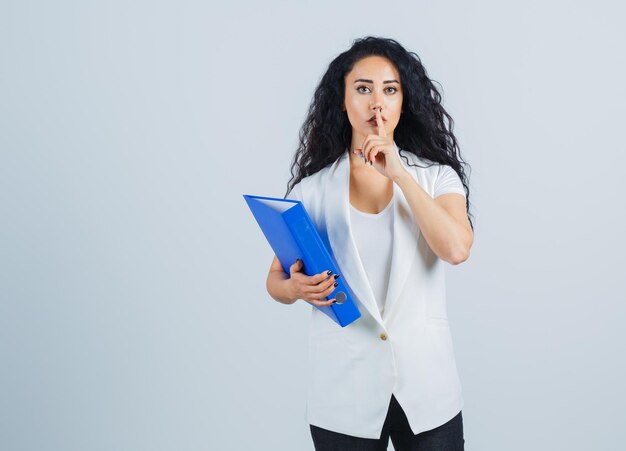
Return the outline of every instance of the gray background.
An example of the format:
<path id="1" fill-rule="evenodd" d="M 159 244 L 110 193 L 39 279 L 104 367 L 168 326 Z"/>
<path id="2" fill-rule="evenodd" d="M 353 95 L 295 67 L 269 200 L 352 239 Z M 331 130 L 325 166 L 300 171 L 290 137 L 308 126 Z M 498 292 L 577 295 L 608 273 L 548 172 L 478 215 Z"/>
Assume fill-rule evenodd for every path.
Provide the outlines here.
<path id="1" fill-rule="evenodd" d="M 624 9 L 620 2 L 530 1 L 507 4 L 495 1 L 431 2 L 235 2 L 212 7 L 200 1 L 86 2 L 12 1 L 0 6 L 0 450 L 313 450 L 304 417 L 308 303 L 285 306 L 270 299 L 264 287 L 273 254 L 247 208 L 242 193 L 283 196 L 299 130 L 314 89 L 329 62 L 356 38 L 368 34 L 391 37 L 420 55 L 431 77 L 443 85 L 445 106 L 452 115 L 464 158 L 472 165 L 470 192 L 476 228 L 471 258 L 460 266 L 447 266 L 448 308 L 465 399 L 464 421 L 467 450 L 621 450 L 626 436 L 624 293 L 625 216 L 623 199 L 625 90 Z"/>

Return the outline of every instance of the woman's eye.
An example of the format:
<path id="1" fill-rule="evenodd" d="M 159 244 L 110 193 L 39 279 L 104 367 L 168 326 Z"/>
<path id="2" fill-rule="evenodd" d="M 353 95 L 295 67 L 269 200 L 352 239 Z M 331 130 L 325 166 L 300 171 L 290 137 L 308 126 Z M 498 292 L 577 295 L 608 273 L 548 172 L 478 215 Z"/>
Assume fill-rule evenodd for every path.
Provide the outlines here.
<path id="1" fill-rule="evenodd" d="M 360 88 L 368 89 L 369 91 L 369 87 L 363 85 L 356 88 L 358 92 L 365 92 L 360 90 L 362 89 Z M 393 87 L 386 88 L 394 91 L 391 93 L 395 94 L 398 90 L 397 88 Z"/>

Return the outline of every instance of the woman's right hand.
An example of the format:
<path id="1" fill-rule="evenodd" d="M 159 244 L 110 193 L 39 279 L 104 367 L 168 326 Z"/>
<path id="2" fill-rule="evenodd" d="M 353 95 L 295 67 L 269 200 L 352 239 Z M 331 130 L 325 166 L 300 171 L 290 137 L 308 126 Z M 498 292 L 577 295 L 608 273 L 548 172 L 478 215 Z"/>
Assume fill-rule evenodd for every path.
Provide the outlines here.
<path id="1" fill-rule="evenodd" d="M 335 302 L 335 298 L 325 300 L 335 289 L 337 285 L 336 279 L 340 276 L 326 271 L 322 273 L 311 276 L 309 276 L 301 272 L 303 264 L 301 259 L 297 259 L 295 263 L 290 266 L 290 277 L 289 281 L 292 295 L 293 298 L 305 300 L 311 304 L 320 307 L 331 305 Z"/>

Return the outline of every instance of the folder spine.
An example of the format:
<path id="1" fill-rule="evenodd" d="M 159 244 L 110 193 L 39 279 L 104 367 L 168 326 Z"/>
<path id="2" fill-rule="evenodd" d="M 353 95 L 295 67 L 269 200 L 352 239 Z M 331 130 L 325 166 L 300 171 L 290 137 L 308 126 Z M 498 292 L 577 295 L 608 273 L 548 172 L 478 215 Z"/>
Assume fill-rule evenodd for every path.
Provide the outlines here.
<path id="1" fill-rule="evenodd" d="M 325 247 L 317 231 L 312 228 L 312 222 L 302 204 L 301 203 L 283 213 L 283 217 L 287 226 L 290 230 L 293 237 L 303 254 L 305 267 L 308 265 L 307 272 L 310 276 L 326 270 L 330 270 L 334 273 L 338 273 L 338 269 L 329 253 L 325 251 Z M 354 303 L 347 303 L 343 304 L 333 304 L 323 309 L 325 310 L 329 307 L 338 324 L 344 327 L 361 316 L 360 312 Z M 345 283 L 343 279 L 337 279 L 337 285 L 331 294 L 326 299 L 332 299 L 337 292 L 349 293 L 352 300 L 352 295 Z M 336 313 L 341 309 L 341 314 Z M 306 249 L 310 252 L 305 254 Z"/>

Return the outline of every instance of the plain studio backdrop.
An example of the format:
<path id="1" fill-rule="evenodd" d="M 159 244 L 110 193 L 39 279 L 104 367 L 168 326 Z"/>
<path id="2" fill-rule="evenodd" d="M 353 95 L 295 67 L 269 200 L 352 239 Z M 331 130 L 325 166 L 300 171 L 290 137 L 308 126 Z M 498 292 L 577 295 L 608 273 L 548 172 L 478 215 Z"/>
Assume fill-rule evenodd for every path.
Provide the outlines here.
<path id="1" fill-rule="evenodd" d="M 299 132 L 315 88 L 330 61 L 360 36 L 392 37 L 420 56 L 430 76 L 443 87 L 444 105 L 454 119 L 463 158 L 471 165 L 470 196 L 476 229 L 471 256 L 463 265 L 446 267 L 448 310 L 465 400 L 464 415 L 466 450 L 623 450 L 626 439 L 626 354 L 624 268 L 626 218 L 623 198 L 626 55 L 623 2 L 536 1 L 328 2 L 204 2 L 196 1 L 76 2 L 4 1 L 0 11 L 0 450 L 313 450 L 305 415 L 308 324 L 311 306 L 302 300 L 288 307 L 269 298 L 264 285 L 273 255 L 241 194 L 283 197 Z"/>

